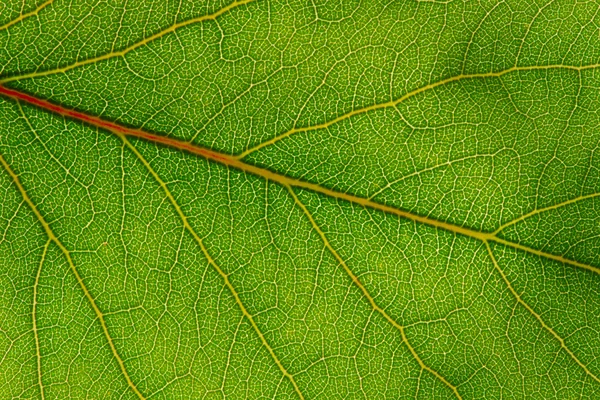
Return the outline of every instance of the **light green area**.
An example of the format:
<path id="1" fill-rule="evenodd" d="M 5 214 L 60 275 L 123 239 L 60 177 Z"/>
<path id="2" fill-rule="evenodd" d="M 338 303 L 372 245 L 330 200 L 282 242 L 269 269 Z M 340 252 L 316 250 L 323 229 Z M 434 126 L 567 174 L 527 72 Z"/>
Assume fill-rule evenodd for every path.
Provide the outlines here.
<path id="1" fill-rule="evenodd" d="M 57 68 L 86 59 L 121 50 L 177 23 L 202 15 L 209 14 L 227 5 L 226 0 L 186 1 L 166 1 L 128 0 L 94 1 L 54 0 L 39 12 L 38 17 L 33 16 L 0 32 L 0 55 L 3 61 L 0 67 L 0 73 L 10 75 Z M 24 9 L 36 9 L 29 6 Z"/>
<path id="2" fill-rule="evenodd" d="M 600 397 L 600 132 L 600 4 L 593 2 L 330 1 L 316 2 L 256 0 L 243 5 L 228 1 L 54 1 L 49 3 L 12 1 L 0 4 L 0 84 L 93 115 L 232 155 L 245 154 L 241 161 L 266 168 L 286 181 L 294 177 L 355 198 L 352 202 L 285 185 L 172 148 L 116 135 L 7 98 L 0 101 L 0 398 L 161 398 L 450 399 L 596 398 Z M 452 225 L 441 229 L 376 209 L 383 205 Z"/>
<path id="3" fill-rule="evenodd" d="M 19 195 L 13 188 L 9 177 L 3 174 L 0 180 L 1 189 L 0 194 L 0 230 L 2 234 L 0 244 L 0 264 L 2 268 L 0 279 L 0 356 L 3 361 L 0 366 L 0 396 L 4 398 L 34 398 L 40 395 L 37 385 L 37 368 L 35 344 L 32 333 L 32 319 L 33 289 L 36 272 L 39 267 L 43 247 L 46 240 L 40 227 L 36 225 L 36 220 L 29 212 Z"/>

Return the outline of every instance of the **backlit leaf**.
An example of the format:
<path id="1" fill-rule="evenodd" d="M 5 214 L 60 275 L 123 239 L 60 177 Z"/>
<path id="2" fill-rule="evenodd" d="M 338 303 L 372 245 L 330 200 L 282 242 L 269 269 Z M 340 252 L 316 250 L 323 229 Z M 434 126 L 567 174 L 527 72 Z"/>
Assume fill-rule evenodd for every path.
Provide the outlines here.
<path id="1" fill-rule="evenodd" d="M 445 399 L 596 398 L 600 397 L 600 6 L 597 1 L 354 1 L 236 0 L 175 1 L 1 0 L 0 15 L 0 398 L 157 398 Z"/>

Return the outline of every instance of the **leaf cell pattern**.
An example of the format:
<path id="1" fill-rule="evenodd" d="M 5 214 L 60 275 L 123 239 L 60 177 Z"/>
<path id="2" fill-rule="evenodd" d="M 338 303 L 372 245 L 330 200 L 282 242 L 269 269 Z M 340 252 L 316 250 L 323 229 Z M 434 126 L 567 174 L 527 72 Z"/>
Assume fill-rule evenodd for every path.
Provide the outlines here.
<path id="1" fill-rule="evenodd" d="M 600 4 L 596 1 L 355 1 L 233 0 L 181 1 L 3 0 L 0 11 L 0 398 L 330 398 L 598 398 L 600 389 L 600 219 Z"/>

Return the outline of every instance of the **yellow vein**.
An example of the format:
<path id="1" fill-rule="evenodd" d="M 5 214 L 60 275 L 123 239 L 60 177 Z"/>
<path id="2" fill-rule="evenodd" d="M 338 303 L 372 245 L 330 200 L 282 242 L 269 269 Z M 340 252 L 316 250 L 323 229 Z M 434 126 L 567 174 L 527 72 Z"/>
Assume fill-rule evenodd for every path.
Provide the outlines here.
<path id="1" fill-rule="evenodd" d="M 600 383 L 600 379 L 589 370 L 575 355 L 566 345 L 564 340 L 550 327 L 546 324 L 539 314 L 534 311 L 520 296 L 513 287 L 504 272 L 500 267 L 496 259 L 488 242 L 484 241 L 487 250 L 495 268 L 499 273 L 510 291 L 516 299 L 518 303 L 528 310 L 539 322 L 545 330 L 546 329 L 560 344 L 560 345 L 569 355 L 591 378 Z"/>
<path id="2" fill-rule="evenodd" d="M 591 271 L 600 275 L 600 268 L 522 245 L 503 239 L 499 238 L 493 233 L 484 232 L 428 217 L 416 214 L 354 195 L 334 190 L 312 183 L 293 178 L 273 172 L 267 169 L 248 164 L 233 157 L 198 148 L 186 143 L 186 150 L 194 152 L 210 160 L 226 165 L 280 184 L 284 186 L 290 186 L 305 189 L 334 198 L 391 214 L 420 223 L 483 241 L 489 240 L 522 250 L 526 252 L 548 258 Z M 115 134 L 121 134 L 115 130 Z"/>
<path id="3" fill-rule="evenodd" d="M 581 196 L 550 206 L 534 210 L 502 225 L 492 234 L 497 235 L 501 231 L 508 227 L 524 220 L 532 216 L 548 211 L 552 210 L 572 204 L 581 201 L 593 198 L 600 196 L 600 193 L 594 193 L 582 196 Z"/>
<path id="4" fill-rule="evenodd" d="M 446 167 L 469 160 L 474 159 L 479 159 L 487 157 L 493 158 L 494 157 L 501 152 L 509 149 L 502 149 L 492 154 L 475 154 L 455 159 L 453 159 L 412 172 L 402 176 L 394 180 L 389 182 L 378 190 L 369 196 L 368 199 L 371 200 L 373 199 L 383 192 L 403 181 L 412 177 L 421 175 L 426 172 L 433 171 L 439 168 Z"/>
<path id="5" fill-rule="evenodd" d="M 0 30 L 8 29 L 10 27 L 14 25 L 31 16 L 37 15 L 40 11 L 49 5 L 53 3 L 54 0 L 47 0 L 35 9 L 30 12 L 23 14 L 22 14 L 17 18 L 11 21 L 0 27 Z"/>
<path id="6" fill-rule="evenodd" d="M 441 375 L 423 362 L 412 346 L 409 342 L 405 332 L 405 328 L 393 319 L 384 309 L 379 306 L 363 284 L 360 282 L 359 278 L 355 275 L 342 258 L 332 246 L 324 233 L 317 224 L 310 212 L 297 196 L 293 190 L 289 185 L 285 185 L 295 202 L 302 210 L 310 222 L 312 226 L 322 240 L 325 246 L 335 258 L 356 286 L 362 291 L 363 295 L 367 298 L 373 309 L 379 313 L 400 332 L 403 341 L 408 348 L 410 352 L 419 364 L 421 368 L 429 372 L 450 388 L 458 399 L 462 399 L 456 387 L 449 382 Z"/>
<path id="7" fill-rule="evenodd" d="M 49 238 L 44 247 L 39 266 L 36 274 L 35 281 L 33 291 L 33 301 L 32 314 L 33 330 L 35 342 L 36 350 L 37 365 L 38 379 L 38 383 L 40 390 L 41 399 L 44 400 L 45 398 L 44 388 L 42 380 L 41 357 L 39 334 L 37 324 L 37 301 L 39 285 L 42 267 L 46 257 L 49 246 L 52 242 Z"/>
<path id="8" fill-rule="evenodd" d="M 22 185 L 18 176 L 12 169 L 0 153 L 0 163 L 11 177 L 14 183 L 24 200 L 28 205 L 44 229 L 50 241 L 54 242 L 59 248 L 64 255 L 71 270 L 100 322 L 104 334 L 108 342 L 110 348 L 129 386 L 140 399 L 145 399 L 132 381 L 126 369 L 123 361 L 119 355 L 112 339 L 109 333 L 103 314 L 96 304 L 93 298 L 84 283 L 82 278 L 77 270 L 71 257 L 70 253 L 54 233 L 33 202 Z"/>
<path id="9" fill-rule="evenodd" d="M 165 183 L 158 175 L 143 156 L 127 139 L 122 133 L 116 133 L 125 144 L 137 157 L 140 161 L 159 184 L 164 191 L 166 196 L 173 206 L 183 223 L 185 228 L 189 231 L 201 249 L 210 264 L 223 279 L 226 286 L 232 294 L 242 313 L 248 320 L 263 344 L 284 376 L 289 379 L 299 397 L 303 400 L 304 398 L 292 374 L 290 374 L 282 364 L 272 348 L 260 330 L 253 317 L 246 308 L 242 302 L 237 292 L 231 283 L 228 276 L 216 263 L 206 248 L 202 240 L 189 223 L 186 217 Z"/>
<path id="10" fill-rule="evenodd" d="M 250 3 L 255 0 L 237 0 L 213 13 L 177 23 L 130 46 L 122 50 L 108 53 L 100 56 L 76 62 L 64 67 L 38 72 L 36 71 L 31 73 L 13 76 L 5 78 L 0 81 L 2 83 L 24 79 L 50 75 L 58 73 L 63 73 L 78 67 L 109 59 L 116 57 L 121 57 L 134 50 L 166 35 L 175 31 L 180 28 L 196 23 L 205 21 L 214 20 L 218 17 L 239 6 Z"/>
<path id="11" fill-rule="evenodd" d="M 293 128 L 284 133 L 274 137 L 251 148 L 246 150 L 235 156 L 238 159 L 242 159 L 250 154 L 279 141 L 296 133 L 305 132 L 326 128 L 332 125 L 350 118 L 354 116 L 377 110 L 396 106 L 407 99 L 424 92 L 449 83 L 469 79 L 495 77 L 500 77 L 507 74 L 518 71 L 548 70 L 555 69 L 564 69 L 578 71 L 600 67 L 600 64 L 593 64 L 579 67 L 560 64 L 555 64 L 557 65 L 513 67 L 497 72 L 466 74 L 462 74 L 454 76 L 420 87 L 405 94 L 397 99 L 382 103 L 375 104 L 354 110 L 323 123 L 299 128 Z"/>
<path id="12" fill-rule="evenodd" d="M 549 253 L 539 250 L 494 236 L 489 236 L 488 240 L 501 244 L 517 249 L 521 250 L 528 253 L 536 255 L 570 265 L 584 269 L 595 273 L 600 275 L 600 268 L 596 267 L 557 255 Z"/>
<path id="13" fill-rule="evenodd" d="M 392 214 L 434 227 L 440 228 L 467 236 L 483 240 L 489 238 L 491 234 L 463 227 L 450 223 L 419 215 L 357 196 L 327 188 L 316 184 L 285 176 L 271 171 L 267 169 L 255 166 L 230 157 L 226 159 L 219 157 L 214 158 L 209 154 L 203 154 L 206 158 L 243 171 L 278 183 L 284 186 L 290 186 L 305 189 L 331 197 Z"/>

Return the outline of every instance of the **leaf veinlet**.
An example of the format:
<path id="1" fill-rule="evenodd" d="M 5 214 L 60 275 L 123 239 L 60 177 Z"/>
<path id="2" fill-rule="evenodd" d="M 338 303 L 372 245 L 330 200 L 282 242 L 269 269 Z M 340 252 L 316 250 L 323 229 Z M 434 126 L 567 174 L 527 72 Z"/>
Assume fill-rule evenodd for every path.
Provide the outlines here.
<path id="1" fill-rule="evenodd" d="M 145 398 L 132 381 L 126 369 L 125 365 L 118 352 L 111 336 L 108 330 L 108 327 L 104 319 L 104 315 L 97 305 L 87 288 L 72 259 L 69 251 L 62 243 L 54 233 L 31 199 L 22 185 L 17 174 L 13 170 L 0 153 L 0 163 L 12 179 L 14 184 L 17 188 L 24 200 L 28 205 L 43 228 L 48 237 L 49 241 L 54 242 L 58 247 L 66 259 L 69 266 L 85 296 L 99 321 L 112 353 L 120 368 L 122 373 L 133 392 L 141 399 Z M 40 378 L 40 388 L 41 386 L 41 376 Z M 38 272 L 41 270 L 41 264 Z"/>

